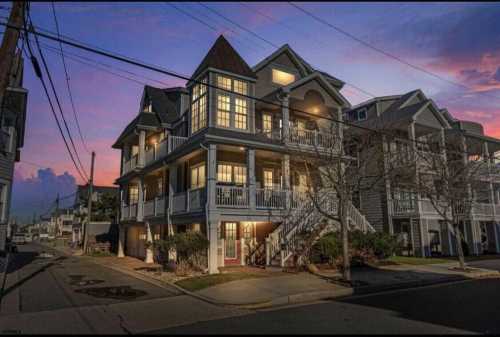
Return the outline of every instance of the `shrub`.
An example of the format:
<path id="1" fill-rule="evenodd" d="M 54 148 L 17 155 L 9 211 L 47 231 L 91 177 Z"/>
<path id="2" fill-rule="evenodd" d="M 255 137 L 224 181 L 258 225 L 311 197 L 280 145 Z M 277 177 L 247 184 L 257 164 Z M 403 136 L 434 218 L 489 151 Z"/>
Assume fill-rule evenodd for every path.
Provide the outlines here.
<path id="1" fill-rule="evenodd" d="M 186 232 L 184 233 L 177 233 L 162 240 L 157 241 L 155 245 L 158 250 L 160 256 L 163 263 L 168 263 L 168 258 L 169 252 L 174 251 L 176 252 L 177 260 L 175 263 L 175 269 L 179 271 L 180 273 L 185 274 L 187 269 L 192 268 L 198 270 L 202 270 L 206 264 L 206 249 L 208 248 L 209 242 L 207 238 L 200 232 Z"/>
<path id="2" fill-rule="evenodd" d="M 312 248 L 311 257 L 311 261 L 314 263 L 326 263 L 335 264 L 336 259 L 341 255 L 342 249 L 342 244 L 338 233 L 332 232 L 322 237 L 316 242 Z"/>

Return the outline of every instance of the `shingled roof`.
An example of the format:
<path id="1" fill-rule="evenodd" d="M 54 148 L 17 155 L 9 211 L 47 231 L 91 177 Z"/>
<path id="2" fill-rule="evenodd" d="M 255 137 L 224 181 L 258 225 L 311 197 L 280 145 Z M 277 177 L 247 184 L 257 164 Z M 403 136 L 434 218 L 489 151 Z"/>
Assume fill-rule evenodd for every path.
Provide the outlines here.
<path id="1" fill-rule="evenodd" d="M 253 78 L 257 77 L 250 67 L 223 36 L 224 35 L 220 35 L 203 60 L 196 69 L 191 77 L 191 80 L 195 78 L 208 68 L 213 68 L 248 77 Z"/>

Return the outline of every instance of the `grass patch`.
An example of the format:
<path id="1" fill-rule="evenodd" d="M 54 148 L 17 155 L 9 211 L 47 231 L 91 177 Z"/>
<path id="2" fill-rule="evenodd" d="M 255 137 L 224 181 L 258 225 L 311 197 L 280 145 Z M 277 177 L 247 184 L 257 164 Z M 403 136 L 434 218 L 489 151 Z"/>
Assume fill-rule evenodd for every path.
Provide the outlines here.
<path id="1" fill-rule="evenodd" d="M 177 285 L 187 290 L 191 291 L 195 291 L 221 284 L 229 282 L 238 280 L 258 278 L 269 277 L 270 275 L 266 273 L 239 272 L 234 272 L 232 273 L 225 273 L 194 277 L 181 280 L 176 282 Z"/>
<path id="2" fill-rule="evenodd" d="M 95 251 L 88 254 L 92 257 L 107 257 L 112 256 L 114 255 L 109 252 L 103 251 Z"/>
<path id="3" fill-rule="evenodd" d="M 433 257 L 424 258 L 418 257 L 394 256 L 389 258 L 381 261 L 380 261 L 379 265 L 395 264 L 400 265 L 404 264 L 409 265 L 424 265 L 455 262 L 459 262 L 457 257 L 443 257 L 439 258 Z M 500 255 L 496 254 L 485 254 L 487 255 L 471 256 L 466 256 L 464 261 L 469 262 L 480 261 L 485 260 L 500 259 Z"/>
<path id="4" fill-rule="evenodd" d="M 427 265 L 432 264 L 447 263 L 452 262 L 452 259 L 448 258 L 426 258 L 416 257 L 396 256 L 392 256 L 385 260 L 384 260 L 395 264 L 402 265 Z"/>

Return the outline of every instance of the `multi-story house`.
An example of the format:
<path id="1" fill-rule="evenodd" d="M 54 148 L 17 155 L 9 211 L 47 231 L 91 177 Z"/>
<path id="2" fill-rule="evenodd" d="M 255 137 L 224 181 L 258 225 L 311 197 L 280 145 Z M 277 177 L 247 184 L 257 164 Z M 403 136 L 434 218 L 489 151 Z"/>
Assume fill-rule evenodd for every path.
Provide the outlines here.
<path id="1" fill-rule="evenodd" d="M 311 214 L 301 214 L 305 189 L 310 178 L 304 169 L 304 159 L 315 154 L 315 149 L 327 148 L 343 133 L 331 129 L 331 122 L 324 118 L 333 116 L 341 120 L 343 110 L 351 105 L 339 92 L 344 83 L 329 74 L 315 70 L 286 44 L 253 67 L 249 66 L 224 37 L 220 36 L 197 68 L 184 88 L 170 88 L 162 89 L 145 86 L 137 117 L 126 127 L 113 146 L 121 151 L 121 165 L 120 176 L 116 182 L 120 187 L 121 221 L 119 254 L 126 254 L 152 260 L 152 253 L 145 242 L 159 239 L 176 232 L 191 230 L 204 232 L 209 240 L 208 271 L 215 274 L 221 266 L 246 264 L 248 256 L 267 264 L 278 263 L 282 265 L 291 257 L 290 238 Z M 353 205 L 349 215 L 351 223 L 366 229 L 370 225 Z M 295 218 L 293 225 L 284 226 L 286 219 Z M 260 260 L 254 257 L 261 253 Z"/>
<path id="2" fill-rule="evenodd" d="M 20 150 L 23 146 L 26 115 L 27 97 L 28 92 L 23 86 L 23 59 L 20 52 L 18 51 L 13 61 L 11 72 L 9 78 L 9 83 L 4 98 L 2 107 L 0 107 L 0 117 L 2 120 L 2 128 L 0 131 L 0 252 L 4 251 L 7 232 L 7 225 L 9 218 L 12 186 L 15 162 L 20 161 Z"/>
<path id="3" fill-rule="evenodd" d="M 419 89 L 402 95 L 378 97 L 346 110 L 346 118 L 354 124 L 378 130 L 390 131 L 395 137 L 382 137 L 379 145 L 384 154 L 382 166 L 385 171 L 397 169 L 399 164 L 408 170 L 407 163 L 413 162 L 414 178 L 428 174 L 437 167 L 429 167 L 429 160 L 422 160 L 434 156 L 444 156 L 442 162 L 446 163 L 453 154 L 447 151 L 448 144 L 461 144 L 457 147 L 464 155 L 464 165 L 473 161 L 481 162 L 484 170 L 482 174 L 472 175 L 475 181 L 470 183 L 471 199 L 473 203 L 469 214 L 464 214 L 464 220 L 460 225 L 465 237 L 466 246 L 470 254 L 479 254 L 483 252 L 500 252 L 499 240 L 500 202 L 500 181 L 494 156 L 500 149 L 500 140 L 484 135 L 482 126 L 477 123 L 458 120 L 452 117 L 446 109 L 441 109 Z M 406 240 L 409 254 L 420 256 L 430 256 L 435 254 L 456 255 L 457 249 L 453 232 L 445 223 L 428 198 L 420 191 L 410 190 L 402 184 L 402 180 L 391 179 L 391 174 L 383 174 L 384 178 L 377 188 L 362 192 L 359 198 L 359 206 L 361 211 L 376 229 L 402 235 Z"/>

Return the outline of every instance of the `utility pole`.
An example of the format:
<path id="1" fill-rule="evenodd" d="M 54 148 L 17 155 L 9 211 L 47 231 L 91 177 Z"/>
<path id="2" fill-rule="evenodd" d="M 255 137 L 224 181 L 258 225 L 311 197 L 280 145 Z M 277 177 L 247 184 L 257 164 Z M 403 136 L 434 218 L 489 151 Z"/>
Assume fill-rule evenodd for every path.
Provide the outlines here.
<path id="1" fill-rule="evenodd" d="M 0 50 L 0 111 L 3 111 L 3 102 L 10 78 L 11 70 L 16 51 L 16 48 L 20 34 L 20 30 L 8 27 L 6 27 Z M 8 23 L 9 25 L 21 28 L 23 26 L 25 13 L 26 3 L 25 1 L 13 1 Z M 0 120 L 0 128 L 3 123 L 3 117 Z"/>
<path id="2" fill-rule="evenodd" d="M 92 151 L 91 157 L 91 167 L 89 183 L 88 204 L 88 210 L 87 223 L 83 223 L 83 253 L 85 254 L 87 253 L 88 245 L 88 230 L 87 226 L 90 224 L 92 212 L 92 203 L 93 185 L 94 167 L 95 157 L 95 153 L 96 152 Z"/>

